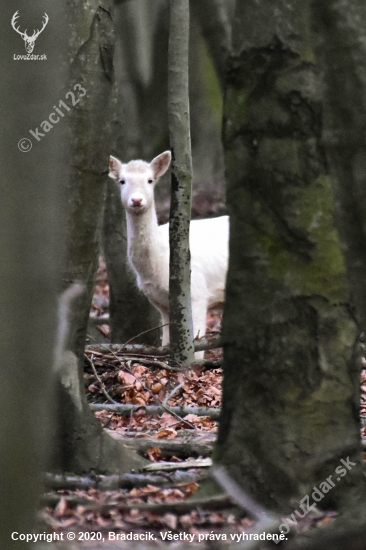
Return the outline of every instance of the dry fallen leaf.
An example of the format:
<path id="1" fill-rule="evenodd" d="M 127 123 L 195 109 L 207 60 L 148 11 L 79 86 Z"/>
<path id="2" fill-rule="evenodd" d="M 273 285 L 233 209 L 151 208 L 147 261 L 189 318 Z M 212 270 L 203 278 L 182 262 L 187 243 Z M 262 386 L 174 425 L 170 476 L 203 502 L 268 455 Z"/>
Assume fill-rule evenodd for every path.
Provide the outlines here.
<path id="1" fill-rule="evenodd" d="M 174 429 L 170 428 L 164 428 L 157 433 L 156 436 L 157 439 L 166 438 L 171 439 L 176 437 L 177 435 L 177 433 Z"/>

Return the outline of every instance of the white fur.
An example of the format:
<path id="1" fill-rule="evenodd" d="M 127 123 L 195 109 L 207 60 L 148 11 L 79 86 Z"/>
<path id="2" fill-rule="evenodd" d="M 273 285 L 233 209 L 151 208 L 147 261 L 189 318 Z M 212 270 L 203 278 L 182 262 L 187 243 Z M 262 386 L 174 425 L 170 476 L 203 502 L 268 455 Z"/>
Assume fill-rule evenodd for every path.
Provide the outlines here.
<path id="1" fill-rule="evenodd" d="M 158 226 L 154 200 L 154 187 L 157 181 L 168 169 L 171 157 L 168 150 L 155 158 L 150 164 L 141 160 L 131 161 L 127 164 L 123 164 L 116 158 L 110 156 L 110 177 L 121 183 L 121 198 L 127 214 L 128 257 L 131 265 L 136 274 L 138 286 L 160 312 L 163 324 L 169 323 L 169 224 Z M 229 216 L 216 218 L 192 221 L 190 227 L 191 273 L 191 294 L 194 337 L 203 336 L 206 331 L 206 321 L 207 309 L 224 301 L 224 296 L 228 258 Z M 169 325 L 163 328 L 163 346 L 169 342 Z M 196 358 L 203 358 L 203 352 L 196 354 Z"/>

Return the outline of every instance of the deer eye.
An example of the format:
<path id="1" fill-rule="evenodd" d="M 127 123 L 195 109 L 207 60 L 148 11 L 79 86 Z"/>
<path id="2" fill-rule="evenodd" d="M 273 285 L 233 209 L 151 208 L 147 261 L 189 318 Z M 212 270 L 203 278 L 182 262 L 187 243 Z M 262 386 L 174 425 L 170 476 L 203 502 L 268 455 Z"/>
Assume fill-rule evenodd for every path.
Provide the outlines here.
<path id="1" fill-rule="evenodd" d="M 118 182 L 122 185 L 125 184 L 125 180 L 121 180 Z"/>
<path id="2" fill-rule="evenodd" d="M 148 179 L 148 183 L 151 184 L 152 184 L 154 180 L 152 179 Z"/>

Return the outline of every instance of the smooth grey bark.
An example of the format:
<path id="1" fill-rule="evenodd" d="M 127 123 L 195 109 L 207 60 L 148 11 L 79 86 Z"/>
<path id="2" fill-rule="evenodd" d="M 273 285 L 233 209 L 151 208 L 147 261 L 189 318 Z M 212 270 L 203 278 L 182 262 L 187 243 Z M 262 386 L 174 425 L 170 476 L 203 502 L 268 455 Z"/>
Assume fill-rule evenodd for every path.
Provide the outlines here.
<path id="1" fill-rule="evenodd" d="M 29 132 L 48 119 L 54 101 L 59 100 L 64 76 L 59 53 L 63 49 L 65 25 L 59 2 L 41 0 L 35 5 L 23 0 L 15 4 L 9 3 L 2 8 L 0 46 L 3 77 L 0 82 L 0 94 L 2 117 L 0 140 L 1 184 L 0 221 L 0 328 L 1 332 L 0 351 L 2 393 L 0 407 L 0 548 L 23 550 L 30 547 L 26 541 L 12 541 L 11 532 L 32 533 L 39 498 L 41 469 L 46 466 L 49 455 L 54 418 L 52 408 L 53 384 L 52 376 L 53 354 L 57 321 L 57 289 L 62 256 L 62 183 L 67 172 L 62 162 L 63 143 L 59 141 L 59 126 L 54 128 L 38 142 Z M 41 61 L 14 60 L 13 55 L 26 55 L 23 39 L 11 27 L 10 22 L 16 10 L 20 11 L 18 23 L 22 32 L 27 28 L 29 34 L 42 25 L 42 16 L 47 13 L 49 17 L 48 25 L 35 42 L 34 55 L 47 54 L 47 60 Z M 33 147 L 26 153 L 29 142 L 22 141 L 24 153 L 17 146 L 22 138 L 30 139 Z"/>
<path id="2" fill-rule="evenodd" d="M 66 183 L 68 210 L 65 269 L 63 275 L 63 288 L 67 288 L 75 282 L 83 284 L 84 293 L 71 303 L 69 315 L 70 330 L 68 339 L 59 369 L 61 374 L 58 390 L 58 423 L 57 444 L 54 454 L 54 468 L 81 473 L 87 471 L 112 472 L 124 472 L 132 467 L 133 457 L 104 431 L 89 409 L 84 392 L 83 376 L 84 348 L 95 275 L 97 269 L 107 183 L 108 163 L 111 146 L 111 137 L 114 33 L 112 18 L 112 4 L 110 0 L 80 2 L 75 0 L 68 3 L 67 11 L 70 61 L 67 89 L 71 89 L 80 82 L 87 93 L 69 114 L 70 175 Z"/>
<path id="3" fill-rule="evenodd" d="M 190 129 L 188 78 L 189 8 L 189 0 L 170 0 L 170 24 L 168 70 L 168 100 L 170 140 L 172 156 L 171 183 L 171 200 L 169 224 L 170 257 L 169 298 L 170 344 L 172 357 L 180 363 L 186 364 L 193 362 L 193 334 L 190 283 L 190 261 L 189 234 L 191 210 L 192 167 Z"/>
<path id="4" fill-rule="evenodd" d="M 231 25 L 228 11 L 227 0 L 201 0 L 197 2 L 193 0 L 190 4 L 190 8 L 200 25 L 202 34 L 207 43 L 215 66 L 216 72 L 222 88 L 224 88 L 226 63 L 231 43 Z"/>
<path id="5" fill-rule="evenodd" d="M 197 196 L 211 197 L 220 194 L 224 195 L 225 184 L 223 147 L 222 142 L 222 109 L 223 95 L 220 80 L 215 69 L 215 62 L 208 47 L 207 38 L 202 32 L 201 22 L 192 8 L 190 21 L 189 56 L 189 95 L 190 107 L 193 177 L 193 197 Z M 197 10 L 198 4 L 193 2 Z"/>
<path id="6" fill-rule="evenodd" d="M 359 365 L 355 358 L 355 346 L 358 330 L 351 308 L 343 256 L 333 221 L 334 206 L 328 167 L 321 140 L 322 126 L 322 90 L 314 55 L 314 45 L 311 34 L 309 5 L 299 0 L 289 3 L 284 0 L 247 1 L 237 3 L 233 40 L 233 51 L 229 61 L 225 106 L 224 132 L 228 183 L 228 204 L 231 215 L 230 258 L 223 326 L 224 356 L 223 408 L 216 454 L 218 462 L 224 465 L 249 493 L 266 506 L 290 514 L 299 506 L 299 501 L 330 475 L 335 477 L 335 486 L 323 498 L 320 505 L 335 507 L 343 511 L 349 504 L 358 502 L 365 488 L 360 457 L 359 412 Z M 334 474 L 341 460 L 349 458 L 355 464 L 343 480 Z"/>

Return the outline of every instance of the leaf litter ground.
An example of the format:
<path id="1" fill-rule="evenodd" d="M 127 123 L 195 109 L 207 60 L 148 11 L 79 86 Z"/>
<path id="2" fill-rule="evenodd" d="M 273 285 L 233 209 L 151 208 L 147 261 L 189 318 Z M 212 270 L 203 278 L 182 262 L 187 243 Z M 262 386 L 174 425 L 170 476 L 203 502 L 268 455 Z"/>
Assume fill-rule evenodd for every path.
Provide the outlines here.
<path id="1" fill-rule="evenodd" d="M 192 441 L 203 441 L 208 438 L 210 450 L 217 430 L 217 423 L 208 416 L 198 416 L 191 414 L 179 419 L 168 412 L 152 415 L 144 407 L 166 401 L 167 406 L 189 406 L 215 408 L 221 407 L 221 391 L 222 373 L 221 369 L 206 370 L 202 368 L 180 372 L 173 372 L 160 368 L 153 368 L 124 358 L 115 353 L 89 352 L 100 381 L 97 381 L 89 361 L 85 362 L 84 378 L 87 397 L 90 403 L 108 403 L 101 389 L 100 380 L 112 401 L 123 404 L 140 405 L 139 409 L 128 416 L 102 411 L 94 412 L 102 425 L 127 443 L 136 440 L 154 440 L 151 446 L 143 446 L 143 455 L 154 464 L 164 461 L 185 465 L 196 458 L 204 458 L 192 450 Z M 48 530 L 58 533 L 74 532 L 131 534 L 154 533 L 161 545 L 160 533 L 178 534 L 184 532 L 195 536 L 194 542 L 198 542 L 198 535 L 208 535 L 212 533 L 239 533 L 248 531 L 252 523 L 243 511 L 233 505 L 216 510 L 208 508 L 175 509 L 176 504 L 184 501 L 195 493 L 208 470 L 192 467 L 183 471 L 192 478 L 179 483 L 179 478 L 166 473 L 166 484 L 162 486 L 148 483 L 143 486 L 106 491 L 93 487 L 86 489 L 62 489 L 57 491 L 56 504 L 44 507 L 41 513 L 41 522 Z M 107 314 L 109 293 L 105 264 L 101 261 L 95 288 L 91 316 L 102 317 Z M 300 531 L 331 521 L 335 514 L 324 511 L 316 517 L 307 517 L 295 527 Z M 366 439 L 366 367 L 361 376 L 361 420 L 365 422 L 361 435 Z M 217 332 L 220 328 L 220 315 L 215 311 L 208 314 L 207 322 L 209 331 Z M 205 353 L 206 360 L 221 357 L 222 350 L 215 350 Z M 109 326 L 105 324 L 97 327 L 104 338 L 109 338 Z M 176 450 L 169 450 L 169 441 L 178 442 Z M 187 440 L 191 442 L 189 455 L 184 451 Z M 159 510 L 158 505 L 170 505 L 171 509 Z M 156 509 L 140 509 L 145 505 L 156 506 Z"/>

